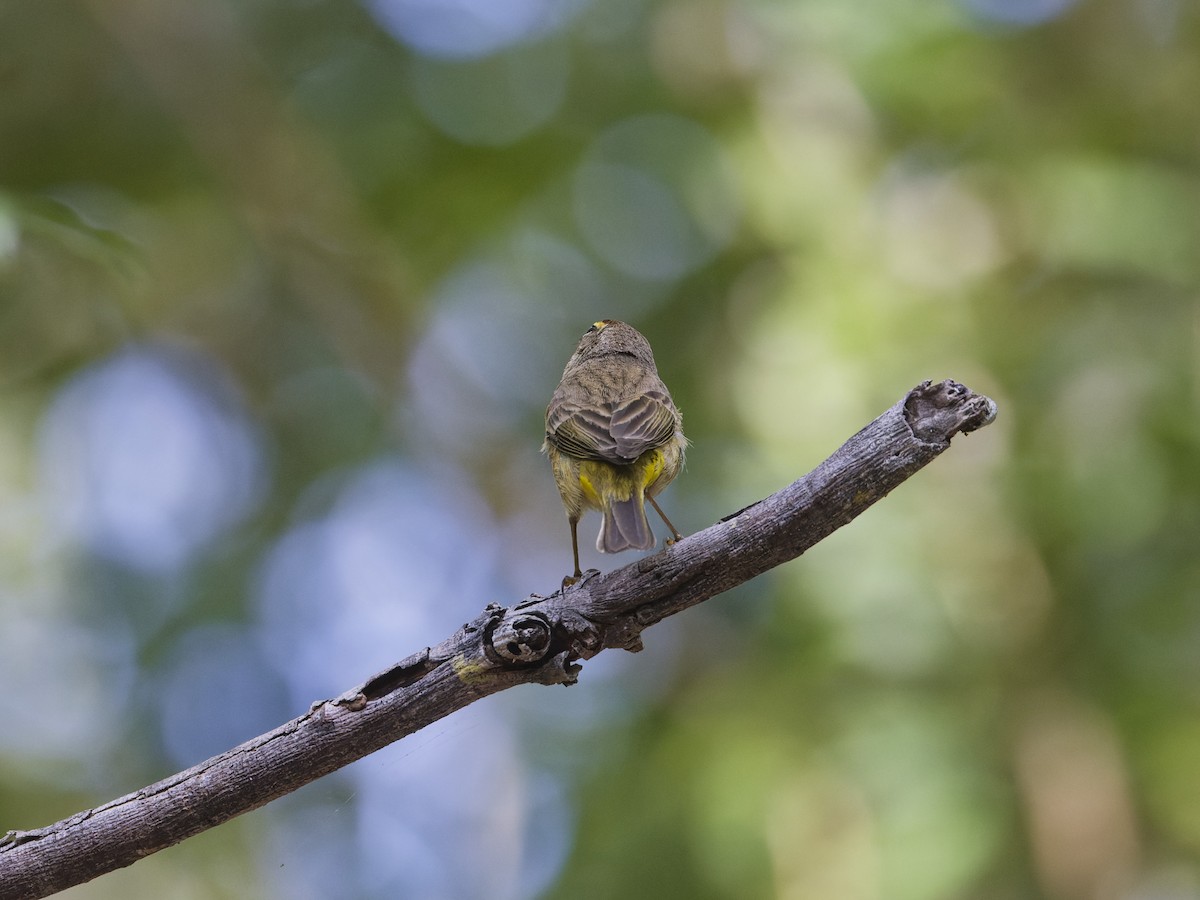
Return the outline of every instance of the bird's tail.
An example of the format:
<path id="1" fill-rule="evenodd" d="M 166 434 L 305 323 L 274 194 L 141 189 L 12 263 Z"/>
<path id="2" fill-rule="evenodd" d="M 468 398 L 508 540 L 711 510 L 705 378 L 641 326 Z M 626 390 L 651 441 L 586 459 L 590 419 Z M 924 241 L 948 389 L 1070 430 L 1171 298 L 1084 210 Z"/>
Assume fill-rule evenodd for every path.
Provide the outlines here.
<path id="1" fill-rule="evenodd" d="M 602 552 L 614 553 L 629 549 L 646 550 L 654 547 L 655 539 L 650 527 L 644 507 L 644 492 L 641 488 L 633 490 L 632 496 L 625 500 L 614 500 L 605 505 L 603 512 L 603 521 L 597 540 L 597 549 Z"/>

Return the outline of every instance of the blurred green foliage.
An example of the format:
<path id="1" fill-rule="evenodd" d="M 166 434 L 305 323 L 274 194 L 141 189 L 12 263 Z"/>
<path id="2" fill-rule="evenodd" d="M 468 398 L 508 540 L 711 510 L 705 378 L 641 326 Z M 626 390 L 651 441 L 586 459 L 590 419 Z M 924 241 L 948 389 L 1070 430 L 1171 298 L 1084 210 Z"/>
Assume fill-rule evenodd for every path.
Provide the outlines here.
<path id="1" fill-rule="evenodd" d="M 627 318 L 649 337 L 693 439 L 688 469 L 665 498 L 674 522 L 693 531 L 799 476 L 921 379 L 953 377 L 999 401 L 1001 417 L 801 560 L 646 634 L 647 652 L 604 671 L 597 659 L 566 697 L 531 692 L 512 701 L 512 766 L 470 725 L 384 751 L 371 772 L 393 780 L 454 744 L 453 764 L 485 773 L 490 792 L 422 813 L 426 858 L 469 833 L 471 864 L 543 855 L 539 874 L 405 881 L 405 874 L 308 882 L 291 871 L 330 846 L 377 864 L 365 788 L 335 779 L 70 893 L 70 897 L 433 896 L 572 897 L 1103 898 L 1200 898 L 1200 317 L 1199 8 L 1182 0 L 843 2 L 839 0 L 596 0 L 568 4 L 432 2 L 13 0 L 0 5 L 0 678 L 0 829 L 34 827 L 124 793 L 272 726 L 372 673 L 353 635 L 420 620 L 394 659 L 440 637 L 472 610 L 554 587 L 569 563 L 567 533 L 539 446 L 543 408 L 578 334 L 599 317 Z M 384 601 L 343 607 L 333 581 L 314 581 L 312 605 L 288 606 L 281 559 L 314 555 L 315 527 L 373 484 L 417 498 L 366 516 L 379 545 L 348 564 Z M 427 534 L 430 613 L 369 567 Z M 483 811 L 493 801 L 528 802 L 537 781 L 521 772 L 551 772 L 557 793 L 516 822 Z M 342 667 L 327 677 L 310 663 L 343 624 Z M 195 419 L 123 418 L 142 395 Z M 491 8 L 498 34 L 444 25 Z M 221 646 L 224 678 L 189 678 L 198 668 Z M 469 533 L 430 518 L 449 507 Z"/>

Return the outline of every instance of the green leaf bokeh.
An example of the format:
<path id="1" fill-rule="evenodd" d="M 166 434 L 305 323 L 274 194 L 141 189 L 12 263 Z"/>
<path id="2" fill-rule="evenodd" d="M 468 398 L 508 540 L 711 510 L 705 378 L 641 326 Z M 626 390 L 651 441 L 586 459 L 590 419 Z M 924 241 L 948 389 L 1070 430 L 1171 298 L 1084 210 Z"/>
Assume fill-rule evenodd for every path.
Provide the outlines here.
<path id="1" fill-rule="evenodd" d="M 597 0 L 566 3 L 20 0 L 0 6 L 0 828 L 32 828 L 120 795 L 271 727 L 445 634 L 482 606 L 553 588 L 569 566 L 569 538 L 540 446 L 543 408 L 579 333 L 600 317 L 626 318 L 649 336 L 693 441 L 687 470 L 663 499 L 680 529 L 694 531 L 798 477 L 919 380 L 952 377 L 998 400 L 1001 417 L 804 558 L 649 633 L 641 656 L 590 663 L 570 692 L 523 688 L 258 812 L 69 893 L 69 897 L 835 897 L 849 900 L 1200 897 L 1200 143 L 1200 11 L 1182 0 L 844 3 L 839 0 Z M 416 772 L 427 774 L 421 810 L 383 803 Z"/>

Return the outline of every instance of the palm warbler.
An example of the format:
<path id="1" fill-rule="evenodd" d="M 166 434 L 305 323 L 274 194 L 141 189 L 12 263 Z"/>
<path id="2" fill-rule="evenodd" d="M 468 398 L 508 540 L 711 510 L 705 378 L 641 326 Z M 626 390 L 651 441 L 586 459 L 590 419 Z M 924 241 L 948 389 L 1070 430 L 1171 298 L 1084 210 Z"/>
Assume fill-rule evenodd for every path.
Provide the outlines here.
<path id="1" fill-rule="evenodd" d="M 596 546 L 602 552 L 652 548 L 655 542 L 643 504 L 648 500 L 671 531 L 674 541 L 681 537 L 654 499 L 682 470 L 687 442 L 682 431 L 682 417 L 658 374 L 649 342 L 637 330 L 625 323 L 607 319 L 596 323 L 583 335 L 565 370 L 546 412 L 544 446 L 571 526 L 574 572 L 563 584 L 574 583 L 580 576 L 577 525 L 585 509 L 597 509 L 604 515 Z"/>

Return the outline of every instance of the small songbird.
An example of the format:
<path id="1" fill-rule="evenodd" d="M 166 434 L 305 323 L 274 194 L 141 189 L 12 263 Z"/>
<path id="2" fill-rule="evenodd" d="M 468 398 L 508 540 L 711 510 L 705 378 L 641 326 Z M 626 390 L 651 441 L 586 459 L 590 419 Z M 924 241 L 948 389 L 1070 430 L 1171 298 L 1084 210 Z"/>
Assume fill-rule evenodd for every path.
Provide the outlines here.
<path id="1" fill-rule="evenodd" d="M 687 441 L 682 430 L 682 417 L 658 374 L 650 345 L 644 336 L 628 324 L 610 319 L 597 322 L 583 335 L 546 410 L 544 446 L 570 523 L 575 574 L 564 579 L 564 586 L 580 579 L 577 525 L 585 509 L 598 509 L 603 515 L 596 549 L 612 554 L 626 549 L 651 549 L 655 542 L 643 504 L 647 500 L 663 519 L 676 541 L 682 537 L 653 499 L 681 472 Z"/>

